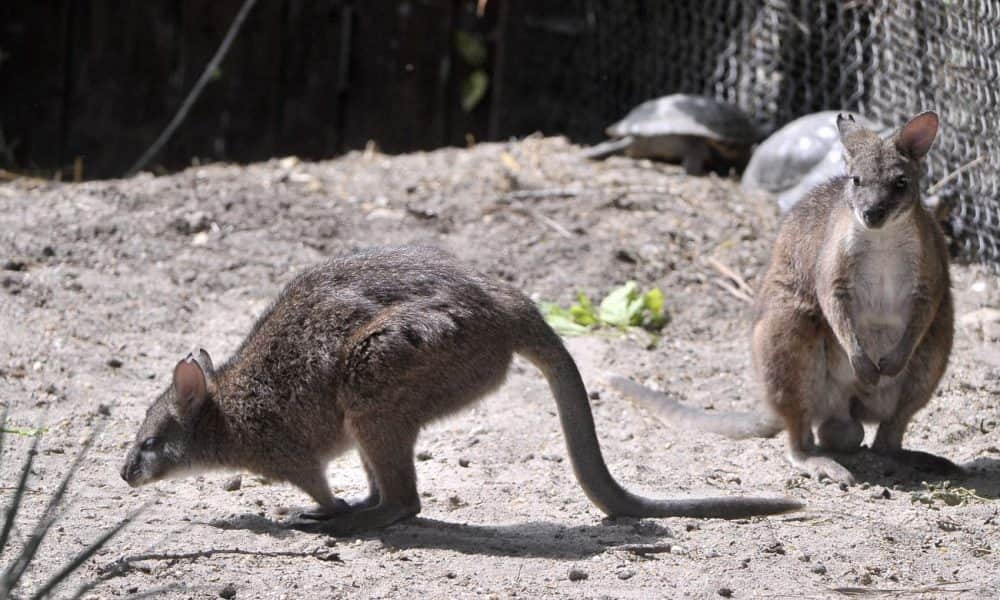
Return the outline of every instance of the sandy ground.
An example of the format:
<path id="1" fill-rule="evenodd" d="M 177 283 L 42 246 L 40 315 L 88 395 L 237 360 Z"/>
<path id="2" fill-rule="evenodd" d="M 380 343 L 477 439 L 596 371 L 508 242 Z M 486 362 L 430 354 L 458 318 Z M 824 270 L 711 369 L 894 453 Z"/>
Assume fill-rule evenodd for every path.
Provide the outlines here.
<path id="1" fill-rule="evenodd" d="M 997 279 L 978 266 L 955 266 L 953 272 L 960 324 L 948 374 L 931 406 L 918 415 L 907 437 L 908 446 L 946 455 L 972 471 L 953 485 L 977 491 L 958 506 L 930 497 L 926 476 L 861 456 L 850 463 L 860 482 L 847 488 L 798 476 L 782 459 L 784 439 L 735 441 L 673 429 L 602 388 L 599 373 L 613 369 L 667 389 L 690 404 L 721 409 L 753 405 L 748 348 L 749 306 L 724 288 L 706 258 L 715 257 L 755 284 L 773 237 L 777 215 L 767 199 L 744 196 L 732 180 L 687 178 L 678 168 L 619 158 L 585 163 L 563 139 L 538 139 L 394 157 L 360 153 L 313 165 L 288 159 L 248 166 L 207 166 L 164 177 L 65 185 L 20 180 L 0 187 L 0 400 L 10 408 L 10 426 L 46 427 L 14 544 L 19 544 L 88 433 L 98 431 L 97 443 L 75 478 L 68 505 L 26 583 L 29 589 L 106 528 L 147 501 L 151 505 L 62 589 L 68 594 L 86 579 L 105 578 L 88 596 L 112 599 L 172 586 L 166 597 L 307 598 L 376 597 L 472 598 L 826 598 L 840 595 L 993 598 L 1000 596 L 1000 431 L 996 397 L 1000 391 L 999 324 L 981 319 L 983 307 L 1000 307 Z M 282 285 L 307 265 L 366 246 L 412 242 L 440 244 L 490 274 L 512 281 L 540 300 L 570 302 L 579 289 L 597 298 L 628 279 L 663 289 L 671 319 L 659 344 L 649 350 L 646 336 L 603 332 L 569 340 L 592 391 L 598 429 L 611 471 L 630 488 L 650 494 L 787 494 L 808 502 L 807 511 L 787 516 L 734 521 L 681 519 L 608 521 L 587 501 L 570 472 L 550 394 L 537 371 L 519 361 L 504 388 L 474 409 L 430 427 L 418 443 L 423 512 L 417 519 L 356 539 L 341 540 L 286 530 L 279 523 L 308 499 L 295 489 L 245 474 L 237 491 L 223 489 L 233 473 L 213 473 L 131 490 L 117 476 L 124 454 L 148 405 L 166 384 L 174 362 L 200 344 L 219 360 L 231 353 Z M 329 465 L 333 491 L 350 495 L 364 488 L 363 474 L 352 452 Z M 31 438 L 8 434 L 1 470 L 8 491 Z"/>

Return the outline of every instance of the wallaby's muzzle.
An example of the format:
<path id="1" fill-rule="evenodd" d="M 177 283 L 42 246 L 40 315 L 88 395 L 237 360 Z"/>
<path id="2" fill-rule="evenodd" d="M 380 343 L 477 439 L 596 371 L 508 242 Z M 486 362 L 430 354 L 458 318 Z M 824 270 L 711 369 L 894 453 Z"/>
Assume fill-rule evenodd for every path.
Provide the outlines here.
<path id="1" fill-rule="evenodd" d="M 133 488 L 142 485 L 141 475 L 142 471 L 141 464 L 141 458 L 139 454 L 133 450 L 129 452 L 125 462 L 121 469 L 120 474 L 123 480 Z"/>
<path id="2" fill-rule="evenodd" d="M 887 208 L 883 205 L 877 205 L 865 209 L 862 213 L 862 219 L 866 227 L 873 229 L 879 229 L 885 222 L 889 212 Z"/>

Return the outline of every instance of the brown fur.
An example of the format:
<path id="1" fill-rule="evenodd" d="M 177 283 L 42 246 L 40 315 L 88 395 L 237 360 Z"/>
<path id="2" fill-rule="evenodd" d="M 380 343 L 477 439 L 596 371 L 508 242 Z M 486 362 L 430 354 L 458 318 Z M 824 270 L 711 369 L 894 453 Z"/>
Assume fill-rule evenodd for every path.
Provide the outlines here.
<path id="1" fill-rule="evenodd" d="M 919 188 L 923 157 L 937 132 L 937 117 L 924 112 L 886 141 L 845 117 L 838 120 L 847 156 L 848 174 L 817 187 L 787 215 L 780 228 L 769 265 L 757 295 L 752 341 L 753 363 L 765 406 L 780 417 L 777 425 L 764 423 L 753 432 L 765 435 L 787 430 L 790 461 L 815 477 L 826 476 L 841 482 L 854 481 L 850 472 L 832 458 L 815 452 L 814 427 L 820 449 L 844 452 L 858 449 L 864 437 L 863 422 L 879 423 L 873 448 L 906 459 L 901 442 L 911 417 L 928 402 L 944 372 L 952 345 L 953 319 L 946 243 L 939 225 L 920 203 Z M 720 415 L 694 420 L 676 402 L 650 391 L 636 393 L 636 384 L 612 380 L 613 385 L 680 420 L 725 434 L 748 431 L 737 426 L 749 416 Z M 908 457 L 927 462 L 927 455 L 913 452 Z"/>
<path id="2" fill-rule="evenodd" d="M 733 517 L 793 510 L 799 503 L 785 499 L 731 498 L 653 500 L 629 494 L 612 479 L 601 456 L 586 391 L 571 357 L 529 299 L 515 289 L 465 268 L 445 253 L 431 248 L 376 249 L 310 269 L 291 282 L 227 363 L 214 370 L 205 352 L 179 362 L 173 383 L 150 408 L 121 474 L 133 486 L 191 470 L 217 467 L 244 469 L 299 486 L 319 503 L 321 510 L 308 516 L 326 520 L 315 527 L 330 533 L 347 533 L 386 525 L 420 512 L 412 449 L 422 425 L 465 407 L 503 384 L 514 353 L 523 354 L 543 370 L 554 392 L 574 471 L 589 498 L 608 515 L 657 516 L 679 515 Z M 369 480 L 369 497 L 350 504 L 332 495 L 325 478 L 326 462 L 353 445 L 357 447 Z"/>

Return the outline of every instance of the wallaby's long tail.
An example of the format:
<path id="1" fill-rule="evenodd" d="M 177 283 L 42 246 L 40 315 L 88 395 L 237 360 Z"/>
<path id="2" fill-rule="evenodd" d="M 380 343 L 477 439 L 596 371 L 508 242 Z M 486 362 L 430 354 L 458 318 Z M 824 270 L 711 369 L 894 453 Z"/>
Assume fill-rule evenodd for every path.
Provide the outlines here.
<path id="1" fill-rule="evenodd" d="M 710 413 L 700 409 L 687 406 L 663 394 L 618 375 L 612 375 L 607 378 L 610 387 L 641 405 L 653 411 L 661 420 L 670 425 L 686 428 L 694 428 L 702 431 L 716 433 L 732 439 L 760 438 L 773 437 L 783 429 L 783 425 L 778 418 L 763 413 L 749 412 Z"/>
<path id="2" fill-rule="evenodd" d="M 587 393 L 575 363 L 559 337 L 543 322 L 532 342 L 519 350 L 543 372 L 554 394 L 572 465 L 577 479 L 589 499 L 608 516 L 656 517 L 741 518 L 751 516 L 784 513 L 802 508 L 803 504 L 796 500 L 783 497 L 766 498 L 758 497 L 716 497 L 681 499 L 652 499 L 636 495 L 624 489 L 611 475 L 602 456 Z"/>
<path id="3" fill-rule="evenodd" d="M 592 146 L 581 152 L 581 157 L 595 160 L 602 159 L 623 151 L 629 147 L 634 141 L 632 136 L 627 136 L 622 138 L 606 141 Z"/>

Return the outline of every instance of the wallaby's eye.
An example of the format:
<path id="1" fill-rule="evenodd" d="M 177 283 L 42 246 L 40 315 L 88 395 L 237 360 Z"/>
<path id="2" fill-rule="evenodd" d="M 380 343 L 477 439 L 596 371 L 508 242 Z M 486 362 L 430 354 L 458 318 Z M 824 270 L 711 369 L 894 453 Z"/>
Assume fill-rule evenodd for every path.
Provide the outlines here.
<path id="1" fill-rule="evenodd" d="M 153 451 L 159 446 L 160 442 L 159 438 L 153 437 L 146 438 L 141 444 L 139 448 L 143 451 Z"/>
<path id="2" fill-rule="evenodd" d="M 897 190 L 905 190 L 907 187 L 909 182 L 907 176 L 899 176 L 894 180 L 894 185 Z"/>
<path id="3" fill-rule="evenodd" d="M 859 186 L 861 185 L 861 181 L 860 177 L 856 176 L 852 176 L 852 182 L 854 186 Z"/>

